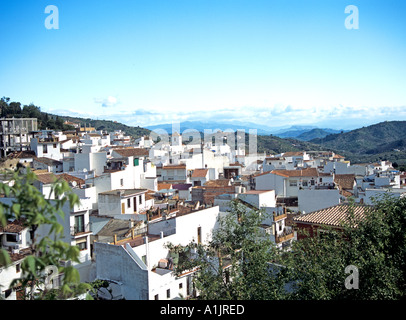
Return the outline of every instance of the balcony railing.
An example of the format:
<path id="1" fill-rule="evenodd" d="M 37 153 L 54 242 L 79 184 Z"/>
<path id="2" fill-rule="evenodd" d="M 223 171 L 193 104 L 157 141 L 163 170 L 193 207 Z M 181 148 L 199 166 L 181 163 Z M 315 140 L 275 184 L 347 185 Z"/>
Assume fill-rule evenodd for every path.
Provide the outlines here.
<path id="1" fill-rule="evenodd" d="M 290 230 L 286 230 L 280 235 L 276 235 L 275 238 L 275 242 L 277 243 L 281 243 L 289 240 L 293 238 L 294 236 L 294 230 L 292 229 Z"/>
<path id="2" fill-rule="evenodd" d="M 71 236 L 73 236 L 82 235 L 80 234 L 91 232 L 90 229 L 90 224 L 88 224 L 79 226 L 77 225 L 71 226 L 70 231 Z"/>
<path id="3" fill-rule="evenodd" d="M 285 214 L 278 214 L 280 215 L 275 214 L 273 215 L 273 219 L 275 222 L 278 221 L 282 220 L 287 218 L 287 213 L 283 213 Z"/>

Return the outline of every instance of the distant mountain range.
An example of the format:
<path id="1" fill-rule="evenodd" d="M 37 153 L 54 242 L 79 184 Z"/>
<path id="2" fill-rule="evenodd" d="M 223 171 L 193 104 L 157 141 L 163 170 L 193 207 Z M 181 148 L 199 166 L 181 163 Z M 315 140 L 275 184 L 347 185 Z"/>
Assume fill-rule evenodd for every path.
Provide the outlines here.
<path id="1" fill-rule="evenodd" d="M 248 134 L 250 129 L 256 129 L 258 134 L 263 135 L 267 135 L 271 134 L 270 128 L 263 126 L 258 126 L 253 123 L 240 123 L 236 122 L 230 123 L 226 123 L 200 121 L 185 121 L 180 123 L 180 129 L 181 133 L 189 129 L 196 130 L 200 132 L 204 132 L 204 130 L 219 130 L 224 131 L 228 130 L 232 131 L 243 130 Z M 161 125 L 146 126 L 147 129 L 152 130 L 162 129 L 171 134 L 172 132 L 172 124 L 159 124 Z"/>
<path id="2" fill-rule="evenodd" d="M 293 138 L 304 141 L 309 141 L 316 138 L 323 138 L 330 134 L 335 134 L 345 132 L 344 130 L 338 130 L 327 128 L 308 127 L 300 129 L 295 126 L 292 126 L 289 130 L 285 131 L 281 131 L 273 135 L 283 138 Z"/>
<path id="3" fill-rule="evenodd" d="M 312 139 L 311 142 L 333 149 L 346 151 L 356 154 L 375 154 L 385 152 L 402 151 L 406 151 L 406 121 L 386 121 L 380 123 L 365 127 L 338 134 L 331 134 L 321 138 Z"/>
<path id="4" fill-rule="evenodd" d="M 242 130 L 249 134 L 249 130 L 255 129 L 258 135 L 269 135 L 271 134 L 281 138 L 293 138 L 304 141 L 309 141 L 316 138 L 322 138 L 330 134 L 343 132 L 343 130 L 338 130 L 326 128 L 319 128 L 315 126 L 301 126 L 297 125 L 286 127 L 270 127 L 262 125 L 258 125 L 253 123 L 231 122 L 233 123 L 217 122 L 191 121 L 180 122 L 180 131 L 183 132 L 188 129 L 196 130 L 200 132 L 204 132 L 204 130 L 219 130 L 224 131 L 229 130 L 233 131 Z M 170 134 L 172 133 L 172 124 L 162 124 L 158 125 L 150 126 L 145 127 L 150 130 L 155 130 L 160 129 L 164 130 Z"/>

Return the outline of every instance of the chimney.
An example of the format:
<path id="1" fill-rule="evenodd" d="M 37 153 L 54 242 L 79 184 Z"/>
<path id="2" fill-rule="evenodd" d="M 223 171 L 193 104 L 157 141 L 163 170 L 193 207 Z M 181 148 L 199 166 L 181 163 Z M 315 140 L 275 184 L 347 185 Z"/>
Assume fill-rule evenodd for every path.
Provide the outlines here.
<path id="1" fill-rule="evenodd" d="M 114 245 L 118 244 L 117 243 L 117 236 L 118 235 L 114 234 Z"/>
<path id="2" fill-rule="evenodd" d="M 133 228 L 131 231 L 131 238 L 134 239 L 135 237 L 135 231 Z"/>

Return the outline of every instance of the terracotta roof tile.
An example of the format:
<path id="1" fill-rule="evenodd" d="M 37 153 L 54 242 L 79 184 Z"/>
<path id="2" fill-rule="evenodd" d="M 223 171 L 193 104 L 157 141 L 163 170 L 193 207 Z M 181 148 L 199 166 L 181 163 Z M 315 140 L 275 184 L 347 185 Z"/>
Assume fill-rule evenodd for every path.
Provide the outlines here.
<path id="1" fill-rule="evenodd" d="M 319 176 L 319 173 L 316 168 L 305 168 L 307 169 L 293 170 L 275 170 L 271 171 L 271 173 L 282 176 L 287 177 L 314 177 Z"/>
<path id="2" fill-rule="evenodd" d="M 67 182 L 71 182 L 75 181 L 80 186 L 85 184 L 85 180 L 71 175 L 66 173 L 62 173 L 57 175 L 58 179 L 62 179 L 66 181 Z"/>
<path id="3" fill-rule="evenodd" d="M 204 186 L 209 187 L 225 187 L 230 186 L 230 179 L 219 179 L 215 180 L 210 180 L 204 183 Z"/>
<path id="4" fill-rule="evenodd" d="M 48 166 L 53 166 L 60 165 L 64 164 L 60 161 L 53 159 L 45 157 L 38 157 L 40 158 L 35 158 L 34 161 L 36 161 L 47 165 Z"/>
<path id="5" fill-rule="evenodd" d="M 158 183 L 158 192 L 159 190 L 168 189 L 172 189 L 172 184 L 168 183 Z"/>
<path id="6" fill-rule="evenodd" d="M 56 181 L 57 180 L 57 176 L 55 174 L 47 172 L 48 173 L 37 173 L 36 171 L 37 180 L 44 184 L 50 184 Z"/>
<path id="7" fill-rule="evenodd" d="M 138 157 L 142 157 L 149 156 L 149 150 L 142 148 L 125 148 L 121 149 L 116 149 L 113 151 L 124 157 L 131 157 L 129 156 Z"/>
<path id="8" fill-rule="evenodd" d="M 18 233 L 27 228 L 29 228 L 28 227 L 24 225 L 24 221 L 22 220 L 15 220 L 11 222 L 8 222 L 6 226 L 4 227 L 0 225 L 0 232 Z"/>
<path id="9" fill-rule="evenodd" d="M 294 222 L 299 223 L 311 224 L 320 225 L 324 225 L 337 227 L 341 227 L 343 222 L 344 222 L 348 219 L 348 215 L 351 211 L 350 212 L 351 205 L 345 204 L 338 205 L 305 214 L 294 218 Z M 357 219 L 363 219 L 368 210 L 371 210 L 372 206 L 360 205 L 352 205 L 354 217 Z"/>
<path id="10" fill-rule="evenodd" d="M 303 156 L 304 154 L 304 152 L 302 151 L 298 152 L 289 152 L 283 153 L 283 157 L 299 156 Z"/>
<path id="11" fill-rule="evenodd" d="M 334 182 L 338 184 L 342 189 L 353 189 L 354 186 L 355 174 L 336 174 L 334 178 Z"/>
<path id="12" fill-rule="evenodd" d="M 186 169 L 186 165 L 184 164 L 180 164 L 178 165 L 166 165 L 162 167 L 163 170 L 167 170 L 182 169 Z"/>
<path id="13" fill-rule="evenodd" d="M 209 169 L 195 169 L 192 174 L 191 177 L 194 178 L 203 178 L 207 176 L 208 170 Z"/>

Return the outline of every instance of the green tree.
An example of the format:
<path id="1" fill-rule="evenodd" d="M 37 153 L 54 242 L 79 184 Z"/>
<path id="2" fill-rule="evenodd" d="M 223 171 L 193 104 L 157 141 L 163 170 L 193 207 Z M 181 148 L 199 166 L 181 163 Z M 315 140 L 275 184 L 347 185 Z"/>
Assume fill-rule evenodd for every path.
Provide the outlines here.
<path id="1" fill-rule="evenodd" d="M 283 299 L 286 294 L 283 272 L 275 272 L 275 265 L 272 264 L 278 253 L 272 241 L 261 229 L 261 224 L 266 216 L 264 211 L 250 209 L 240 203 L 234 201 L 230 203 L 232 208 L 226 216 L 219 218 L 218 227 L 213 233 L 212 239 L 206 244 L 192 242 L 186 246 L 176 246 L 172 244 L 167 245 L 175 259 L 175 272 L 179 275 L 188 270 L 199 270 L 195 273 L 193 281 L 201 299 L 226 300 L 238 300 Z"/>
<path id="2" fill-rule="evenodd" d="M 405 297 L 406 243 L 406 198 L 395 199 L 394 197 L 387 196 L 374 202 L 374 206 L 365 211 L 364 217 L 355 217 L 353 209 L 349 210 L 347 221 L 343 222 L 343 229 L 339 231 L 327 228 L 314 236 L 295 242 L 292 251 L 288 255 L 284 255 L 282 263 L 286 266 L 290 273 L 290 279 L 296 281 L 295 289 L 288 297 L 292 299 L 329 300 L 347 299 L 370 300 L 377 300 L 400 299 Z M 344 272 L 349 265 L 357 268 L 359 285 L 357 289 L 348 289 L 345 285 L 345 280 L 352 274 Z"/>
<path id="3" fill-rule="evenodd" d="M 72 209 L 79 201 L 77 195 L 72 192 L 66 181 L 58 180 L 51 186 L 55 196 L 55 200 L 45 199 L 43 195 L 34 185 L 37 176 L 29 169 L 25 175 L 21 175 L 19 171 L 13 174 L 11 186 L 0 182 L 0 192 L 5 197 L 13 199 L 11 203 L 0 202 L 0 223 L 4 227 L 11 221 L 16 220 L 21 221 L 29 230 L 31 242 L 31 254 L 27 255 L 21 263 L 22 277 L 13 281 L 10 286 L 20 285 L 24 289 L 27 299 L 48 299 L 66 297 L 88 290 L 90 286 L 80 283 L 80 277 L 78 271 L 72 266 L 61 266 L 60 260 L 78 262 L 79 250 L 76 246 L 72 246 L 62 240 L 63 232 L 63 227 L 58 221 L 58 216 L 64 218 L 63 206 L 67 201 Z M 57 294 L 43 289 L 46 276 L 45 271 L 48 266 L 57 266 L 59 272 L 64 274 L 61 287 Z M 8 252 L 1 248 L 0 253 L 0 267 L 6 267 L 11 261 Z M 38 228 L 45 225 L 50 227 L 47 235 L 37 239 Z"/>
<path id="4" fill-rule="evenodd" d="M 31 103 L 30 105 L 24 105 L 22 111 L 23 118 L 24 117 L 31 118 L 35 118 L 40 119 L 41 117 L 41 112 L 40 108 Z"/>

